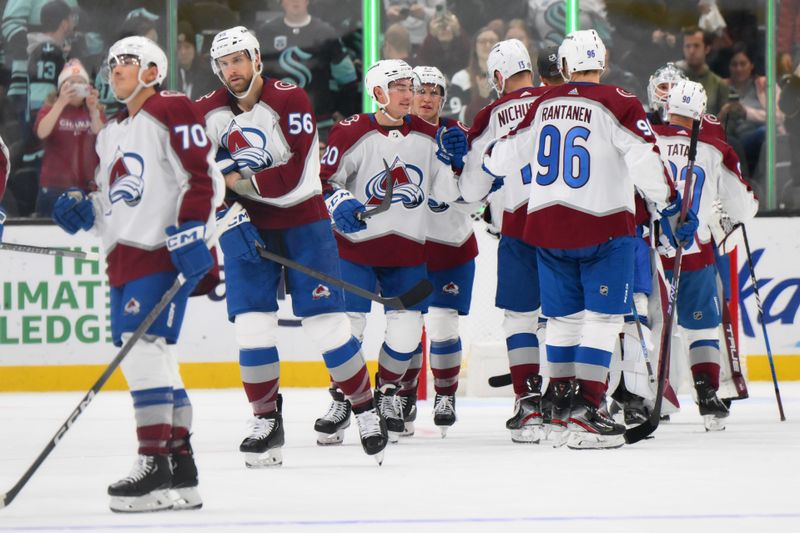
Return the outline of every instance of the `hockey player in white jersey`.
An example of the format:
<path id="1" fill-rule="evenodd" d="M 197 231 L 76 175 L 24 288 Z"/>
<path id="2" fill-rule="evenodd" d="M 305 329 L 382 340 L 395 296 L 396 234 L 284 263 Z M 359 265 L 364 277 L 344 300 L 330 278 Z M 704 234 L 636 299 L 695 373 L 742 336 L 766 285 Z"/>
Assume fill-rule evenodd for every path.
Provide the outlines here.
<path id="1" fill-rule="evenodd" d="M 414 86 L 414 75 L 410 66 L 401 60 L 382 60 L 366 71 L 365 87 L 380 109 L 375 113 L 354 115 L 340 122 L 331 130 L 322 162 L 321 176 L 329 210 L 337 230 L 336 234 L 344 279 L 368 290 L 375 290 L 378 283 L 384 296 L 397 296 L 425 278 L 425 243 L 428 220 L 426 205 L 431 197 L 442 203 L 458 199 L 458 189 L 451 165 L 459 166 L 466 148 L 466 136 L 459 128 L 439 129 L 420 118 L 410 115 Z M 397 394 L 401 380 L 419 347 L 423 325 L 422 312 L 426 306 L 422 303 L 405 310 L 386 309 L 386 336 L 379 353 L 379 368 L 376 385 L 376 403 L 387 424 L 390 440 L 395 441 L 404 430 L 400 400 Z M 371 301 L 346 293 L 345 299 L 355 335 L 360 338 L 363 333 Z M 381 204 L 389 179 L 394 181 L 391 209 L 364 222 L 355 215 L 367 206 Z"/>
<path id="2" fill-rule="evenodd" d="M 481 169 L 484 150 L 494 140 L 507 134 L 521 122 L 533 102 L 548 90 L 549 86 L 533 88 L 532 67 L 528 51 L 520 41 L 513 39 L 497 43 L 491 51 L 487 60 L 488 75 L 500 98 L 487 106 L 478 113 L 469 132 L 470 150 L 466 158 L 459 185 L 465 201 L 473 202 L 485 199 L 490 192 L 502 186 L 493 196 L 492 202 L 502 201 L 503 215 L 498 255 L 497 289 L 495 305 L 505 311 L 503 325 L 515 398 L 514 415 L 505 423 L 513 442 L 534 443 L 540 440 L 539 427 L 543 424 L 542 405 L 542 379 L 540 369 L 539 345 L 536 333 L 540 298 L 536 249 L 522 241 L 527 202 L 530 196 L 530 176 L 518 174 L 505 180 L 495 180 Z"/>
<path id="3" fill-rule="evenodd" d="M 459 317 L 469 314 L 475 271 L 475 258 L 478 252 L 477 241 L 474 235 L 471 214 L 480 209 L 481 203 L 441 202 L 431 196 L 427 202 L 427 226 L 425 252 L 427 275 L 435 290 L 428 301 L 428 311 L 424 316 L 427 337 L 430 341 L 430 364 L 434 380 L 435 397 L 433 410 L 434 424 L 439 427 L 443 437 L 456 420 L 456 394 L 462 357 L 462 349 L 459 331 Z M 459 128 L 466 132 L 466 128 L 456 120 L 440 116 L 447 94 L 447 80 L 438 68 L 429 66 L 414 67 L 415 85 L 412 113 L 438 128 Z M 414 429 L 418 381 L 422 358 L 421 349 L 416 351 L 401 382 L 400 398 L 405 426 L 403 436 L 413 435 Z"/>
<path id="4" fill-rule="evenodd" d="M 107 259 L 113 344 L 122 346 L 181 273 L 187 282 L 142 338 L 134 344 L 121 366 L 133 398 L 139 454 L 131 474 L 108 487 L 113 512 L 140 512 L 201 507 L 196 469 L 189 440 L 192 410 L 171 345 L 177 342 L 188 296 L 215 262 L 204 240 L 213 226 L 215 208 L 222 200 L 223 185 L 200 117 L 195 114 L 190 101 L 181 93 L 159 92 L 159 85 L 167 76 L 167 57 L 151 40 L 136 36 L 117 41 L 109 50 L 107 65 L 115 98 L 126 106 L 99 132 L 96 147 L 100 160 L 96 178 L 98 190 L 88 196 L 76 189 L 63 194 L 55 203 L 53 216 L 57 224 L 70 233 L 93 229 L 102 239 Z"/>
<path id="5" fill-rule="evenodd" d="M 605 398 L 609 362 L 626 314 L 630 313 L 634 255 L 634 185 L 661 210 L 670 207 L 673 213 L 680 198 L 661 164 L 652 130 L 636 97 L 616 87 L 598 84 L 607 58 L 604 44 L 594 30 L 572 32 L 559 47 L 559 63 L 567 84 L 553 89 L 536 101 L 515 131 L 489 148 L 483 163 L 488 172 L 507 181 L 530 180 L 531 186 L 523 239 L 537 249 L 543 313 L 548 317 L 547 352 L 549 367 L 557 369 L 551 380 L 564 385 L 565 394 L 554 398 L 554 412 L 569 409 L 567 445 L 572 448 L 605 448 L 622 446 L 625 427 L 614 423 L 600 408 Z M 696 220 L 676 229 L 678 239 L 689 239 L 696 227 Z"/>
<path id="6" fill-rule="evenodd" d="M 717 198 L 734 222 L 746 222 L 756 215 L 759 200 L 741 176 L 739 159 L 733 149 L 714 135 L 701 130 L 692 180 L 691 210 L 697 214 L 699 226 L 695 240 L 682 257 L 680 284 L 677 304 L 678 324 L 689 348 L 689 360 L 699 408 L 707 430 L 724 430 L 728 410 L 716 393 L 719 388 L 720 364 L 719 327 L 721 323 L 721 303 L 718 298 L 715 259 L 709 224 L 715 215 L 713 205 Z M 698 83 L 681 79 L 670 90 L 667 103 L 668 125 L 654 127 L 662 159 L 681 190 L 686 179 L 686 155 L 688 151 L 692 120 L 700 120 L 704 113 L 707 98 L 704 88 Z M 673 267 L 674 249 L 667 245 L 663 259 L 665 269 L 670 277 Z"/>
<path id="7" fill-rule="evenodd" d="M 256 244 L 339 279 L 338 256 L 319 180 L 318 137 L 311 104 L 303 88 L 262 76 L 259 43 L 246 28 L 238 26 L 216 34 L 211 47 L 212 68 L 224 86 L 195 102 L 200 114 L 205 117 L 209 136 L 217 148 L 217 158 L 229 189 L 236 194 L 251 218 L 225 232 L 219 239 L 225 256 L 226 296 L 229 319 L 235 323 L 242 382 L 253 412 L 249 433 L 239 446 L 248 467 L 281 465 L 284 434 L 279 387 L 277 292 L 282 267 L 259 256 Z M 352 335 L 341 288 L 331 287 L 301 273 L 289 269 L 287 276 L 294 314 L 302 318 L 303 331 L 318 345 L 334 384 L 330 392 L 350 402 L 333 423 L 319 429 L 328 443 L 339 442 L 348 423 L 352 404 L 364 450 L 381 464 L 387 439 L 385 428 L 374 407 L 369 378 L 359 340 Z"/>

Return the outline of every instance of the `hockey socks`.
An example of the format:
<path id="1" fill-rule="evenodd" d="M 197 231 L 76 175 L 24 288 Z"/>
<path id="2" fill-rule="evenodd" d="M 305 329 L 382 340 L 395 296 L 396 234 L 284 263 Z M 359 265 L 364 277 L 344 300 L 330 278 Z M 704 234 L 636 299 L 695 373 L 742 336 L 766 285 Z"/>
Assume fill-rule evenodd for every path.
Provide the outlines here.
<path id="1" fill-rule="evenodd" d="M 539 374 L 539 345 L 537 337 L 535 333 L 516 333 L 506 338 L 506 343 L 513 388 L 516 395 L 521 395 L 526 393 L 527 389 L 526 381 L 530 376 Z"/>
<path id="2" fill-rule="evenodd" d="M 454 396 L 457 390 L 462 358 L 462 346 L 460 337 L 442 341 L 432 341 L 430 351 L 430 364 L 434 379 L 434 386 L 435 390 L 438 395 Z"/>
<path id="3" fill-rule="evenodd" d="M 372 393 L 370 385 L 368 372 L 359 341 L 355 337 L 351 337 L 346 343 L 332 350 L 323 353 L 323 358 L 330 374 L 332 382 L 339 388 L 355 409 L 370 405 L 372 401 Z"/>
<path id="4" fill-rule="evenodd" d="M 277 408 L 277 403 L 280 367 L 277 347 L 272 347 L 246 348 L 240 349 L 240 372 L 245 392 L 255 416 L 260 416 L 275 412 Z"/>
<path id="5" fill-rule="evenodd" d="M 410 365 L 411 360 L 416 352 L 416 350 L 406 353 L 400 352 L 393 349 L 384 342 L 381 347 L 379 354 L 379 369 L 378 374 L 379 382 L 375 385 L 382 385 L 385 383 L 393 383 L 398 384 Z"/>
<path id="6" fill-rule="evenodd" d="M 163 387 L 134 391 L 130 391 L 133 399 L 139 446 L 138 451 L 139 455 L 167 455 L 169 450 L 169 444 L 172 434 L 173 408 L 173 387 Z"/>
<path id="7" fill-rule="evenodd" d="M 398 393 L 402 396 L 416 396 L 422 364 L 422 345 L 420 344 L 413 353 L 408 368 L 401 378 L 400 383 L 401 391 Z"/>

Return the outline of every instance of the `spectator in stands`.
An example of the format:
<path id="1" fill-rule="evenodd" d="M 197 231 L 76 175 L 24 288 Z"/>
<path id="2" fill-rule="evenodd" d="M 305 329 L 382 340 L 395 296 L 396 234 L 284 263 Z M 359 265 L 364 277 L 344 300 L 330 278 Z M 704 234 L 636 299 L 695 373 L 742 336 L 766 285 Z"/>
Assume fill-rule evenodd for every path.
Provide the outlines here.
<path id="1" fill-rule="evenodd" d="M 389 24 L 399 23 L 403 25 L 409 32 L 412 49 L 415 54 L 424 41 L 428 31 L 428 25 L 435 13 L 435 7 L 439 4 L 444 4 L 446 0 L 382 0 L 386 15 L 386 19 Z"/>
<path id="2" fill-rule="evenodd" d="M 151 15 L 136 13 L 128 16 L 123 24 L 118 37 L 122 38 L 130 36 L 143 36 L 157 43 L 159 39 L 157 27 L 158 16 L 154 20 Z"/>
<path id="3" fill-rule="evenodd" d="M 782 91 L 778 100 L 779 109 L 785 114 L 785 127 L 789 137 L 791 160 L 791 166 L 792 182 L 795 187 L 800 188 L 800 66 L 798 66 L 792 74 L 787 75 L 782 78 L 780 83 Z M 793 207 L 800 208 L 800 197 L 798 202 L 794 203 Z"/>
<path id="4" fill-rule="evenodd" d="M 700 83 L 706 91 L 708 99 L 706 109 L 709 114 L 718 114 L 725 103 L 728 99 L 729 89 L 725 81 L 712 71 L 706 62 L 706 58 L 710 51 L 710 37 L 696 26 L 683 28 L 683 60 L 676 62 L 677 66 L 682 69 L 690 80 Z"/>
<path id="5" fill-rule="evenodd" d="M 412 53 L 409 33 L 407 29 L 399 23 L 391 24 L 385 31 L 382 53 L 382 59 L 398 59 L 413 63 L 411 55 Z"/>
<path id="6" fill-rule="evenodd" d="M 743 43 L 736 43 L 733 47 L 733 52 L 729 66 L 730 78 L 726 80 L 730 87 L 733 98 L 722 107 L 719 118 L 726 127 L 729 136 L 733 136 L 741 140 L 750 174 L 754 175 L 755 166 L 759 159 L 761 147 L 765 139 L 766 134 L 767 106 L 767 79 L 763 76 L 756 76 L 754 72 L 754 65 L 750 54 L 746 47 Z M 779 128 L 782 128 L 783 118 L 782 112 L 776 115 Z"/>
<path id="7" fill-rule="evenodd" d="M 308 14 L 308 0 L 282 0 L 281 5 L 284 16 L 268 22 L 255 33 L 259 40 L 263 64 L 263 70 L 266 75 L 293 83 L 305 89 L 313 104 L 319 130 L 329 128 L 334 123 L 357 112 L 360 101 L 357 74 L 351 58 L 347 54 L 336 32 L 329 24 Z"/>
<path id="8" fill-rule="evenodd" d="M 94 148 L 97 134 L 103 126 L 105 117 L 98 101 L 98 91 L 89 85 L 89 76 L 78 59 L 72 59 L 66 65 L 58 77 L 58 93 L 51 93 L 46 104 L 38 113 L 35 126 L 36 135 L 43 140 L 44 154 L 40 178 L 40 188 L 36 203 L 37 216 L 50 217 L 56 199 L 69 188 L 76 187 L 86 192 L 92 190 L 94 173 L 99 161 Z"/>
<path id="9" fill-rule="evenodd" d="M 448 100 L 443 111 L 443 115 L 457 118 L 466 124 L 471 123 L 478 111 L 493 100 L 495 96 L 487 78 L 487 66 L 486 62 L 490 51 L 500 39 L 499 35 L 486 26 L 477 32 L 473 41 L 468 67 L 454 74 L 448 93 Z"/>
<path id="10" fill-rule="evenodd" d="M 778 68 L 781 74 L 786 75 L 791 74 L 794 69 L 794 65 L 800 64 L 800 0 L 781 0 L 779 10 L 779 14 L 777 20 L 778 26 L 777 49 L 779 55 Z"/>
<path id="11" fill-rule="evenodd" d="M 466 67 L 469 59 L 469 51 L 470 43 L 468 37 L 461 31 L 460 24 L 456 16 L 445 9 L 444 3 L 436 7 L 437 14 L 431 20 L 428 35 L 423 43 L 418 55 L 418 63 L 436 67 L 449 78 L 458 71 Z"/>
<path id="12" fill-rule="evenodd" d="M 210 67 L 210 62 L 198 54 L 196 43 L 195 34 L 191 24 L 186 21 L 181 21 L 178 25 L 178 40 L 177 53 L 179 81 L 179 90 L 191 99 L 196 99 L 218 88 L 218 82 Z"/>

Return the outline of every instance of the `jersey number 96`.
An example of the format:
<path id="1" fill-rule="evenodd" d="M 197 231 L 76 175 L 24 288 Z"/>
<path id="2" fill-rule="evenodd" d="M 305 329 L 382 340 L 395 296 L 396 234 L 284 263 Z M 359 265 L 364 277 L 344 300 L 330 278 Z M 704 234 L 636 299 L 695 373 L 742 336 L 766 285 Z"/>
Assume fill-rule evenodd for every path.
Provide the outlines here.
<path id="1" fill-rule="evenodd" d="M 567 132 L 562 141 L 561 131 L 553 125 L 546 125 L 541 131 L 539 138 L 539 145 L 537 153 L 537 163 L 541 170 L 536 174 L 536 184 L 543 186 L 551 185 L 557 180 L 563 166 L 563 177 L 566 184 L 572 188 L 581 188 L 589 181 L 591 156 L 586 147 L 575 143 L 579 139 L 586 141 L 591 133 L 587 128 L 580 126 L 574 127 Z M 532 172 L 523 170 L 522 175 L 524 183 L 530 183 Z"/>

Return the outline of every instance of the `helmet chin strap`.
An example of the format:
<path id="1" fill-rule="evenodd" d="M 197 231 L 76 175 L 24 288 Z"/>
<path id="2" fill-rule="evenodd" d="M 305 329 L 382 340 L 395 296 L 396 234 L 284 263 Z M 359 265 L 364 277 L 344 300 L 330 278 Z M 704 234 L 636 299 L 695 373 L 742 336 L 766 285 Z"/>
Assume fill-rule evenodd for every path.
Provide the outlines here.
<path id="1" fill-rule="evenodd" d="M 144 69 L 140 67 L 137 76 L 138 83 L 136 88 L 134 90 L 129 96 L 123 99 L 118 98 L 115 91 L 114 93 L 113 85 L 109 84 L 114 94 L 115 99 L 121 103 L 126 104 L 135 98 L 141 91 L 143 89 L 147 87 L 151 87 L 155 85 L 155 80 L 152 84 L 147 84 L 142 80 L 141 76 Z"/>
<path id="2" fill-rule="evenodd" d="M 391 102 L 390 98 L 388 94 L 388 87 L 386 91 L 386 97 L 387 101 L 385 105 L 378 102 L 379 110 L 386 116 L 393 121 L 397 122 L 402 121 L 403 117 L 396 118 L 387 112 L 386 108 Z"/>

